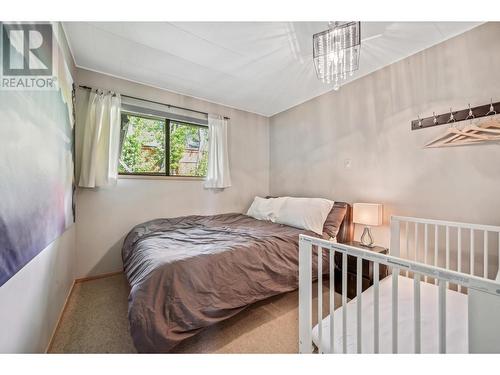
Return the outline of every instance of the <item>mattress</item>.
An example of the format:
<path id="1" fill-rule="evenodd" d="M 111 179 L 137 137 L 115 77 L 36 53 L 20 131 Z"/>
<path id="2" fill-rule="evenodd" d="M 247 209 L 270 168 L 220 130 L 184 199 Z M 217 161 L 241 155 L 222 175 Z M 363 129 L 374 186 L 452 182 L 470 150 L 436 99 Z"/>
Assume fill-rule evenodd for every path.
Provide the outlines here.
<path id="1" fill-rule="evenodd" d="M 446 344 L 447 353 L 468 353 L 468 307 L 467 295 L 447 289 L 446 302 Z M 438 353 L 438 287 L 432 284 L 421 282 L 421 353 Z M 398 294 L 398 308 L 399 312 L 398 335 L 398 353 L 414 353 L 413 287 L 413 279 L 399 275 Z M 380 281 L 379 290 L 379 353 L 392 353 L 392 277 L 388 277 Z M 374 298 L 373 287 L 369 287 L 362 295 L 362 353 L 373 353 L 373 302 Z M 357 299 L 355 298 L 347 304 L 347 353 L 357 353 L 356 319 Z M 342 316 L 343 306 L 334 311 L 334 353 L 342 353 L 343 340 L 342 333 Z M 330 352 L 330 319 L 328 315 L 323 321 L 322 340 L 322 349 L 326 352 Z M 318 324 L 313 329 L 312 335 L 314 344 L 318 347 Z"/>

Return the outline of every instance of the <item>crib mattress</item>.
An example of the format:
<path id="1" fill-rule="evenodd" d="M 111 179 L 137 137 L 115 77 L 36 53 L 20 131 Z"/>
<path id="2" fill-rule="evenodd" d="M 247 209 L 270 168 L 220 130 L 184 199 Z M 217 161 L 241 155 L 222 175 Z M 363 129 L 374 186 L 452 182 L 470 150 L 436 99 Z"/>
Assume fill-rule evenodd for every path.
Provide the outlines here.
<path id="1" fill-rule="evenodd" d="M 467 295 L 447 289 L 446 302 L 446 323 L 447 333 L 446 348 L 447 353 L 468 353 L 468 307 Z M 421 353 L 438 353 L 438 287 L 432 284 L 421 282 Z M 413 279 L 399 275 L 398 296 L 399 322 L 398 327 L 398 353 L 414 353 L 413 290 Z M 392 277 L 388 277 L 380 281 L 379 290 L 379 353 L 392 353 Z M 374 298 L 373 287 L 369 287 L 362 295 L 362 353 L 373 353 L 373 296 Z M 347 303 L 347 353 L 357 353 L 356 319 L 357 299 L 356 298 Z M 342 306 L 334 311 L 334 345 L 335 353 L 342 353 Z M 322 338 L 322 347 L 325 352 L 329 352 L 330 343 L 329 332 L 330 319 L 328 315 L 323 321 Z M 318 324 L 313 329 L 312 335 L 314 344 L 318 347 Z"/>

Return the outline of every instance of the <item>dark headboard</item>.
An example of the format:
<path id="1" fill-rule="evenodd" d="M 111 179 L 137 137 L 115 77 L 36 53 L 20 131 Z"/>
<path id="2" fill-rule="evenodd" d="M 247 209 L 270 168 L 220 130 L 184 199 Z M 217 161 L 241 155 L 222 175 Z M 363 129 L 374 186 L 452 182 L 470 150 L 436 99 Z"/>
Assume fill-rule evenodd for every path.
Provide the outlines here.
<path id="1" fill-rule="evenodd" d="M 346 207 L 346 213 L 338 232 L 337 237 L 337 241 L 340 243 L 344 243 L 349 242 L 353 240 L 354 230 L 352 219 L 352 207 L 349 203 L 343 202 L 335 202 L 335 205 L 341 207 Z"/>

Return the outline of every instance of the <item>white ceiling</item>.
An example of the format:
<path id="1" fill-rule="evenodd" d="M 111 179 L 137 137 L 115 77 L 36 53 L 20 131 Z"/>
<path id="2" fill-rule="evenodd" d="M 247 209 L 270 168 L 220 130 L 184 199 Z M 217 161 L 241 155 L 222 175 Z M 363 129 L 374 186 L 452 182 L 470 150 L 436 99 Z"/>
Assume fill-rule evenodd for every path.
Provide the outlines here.
<path id="1" fill-rule="evenodd" d="M 64 26 L 77 66 L 154 86 L 252 112 L 270 116 L 331 90 L 331 86 L 326 85 L 317 79 L 312 60 L 312 35 L 327 28 L 327 22 L 139 22 L 65 22 Z M 361 22 L 362 43 L 359 69 L 351 79 L 360 77 L 479 25 L 472 22 Z"/>

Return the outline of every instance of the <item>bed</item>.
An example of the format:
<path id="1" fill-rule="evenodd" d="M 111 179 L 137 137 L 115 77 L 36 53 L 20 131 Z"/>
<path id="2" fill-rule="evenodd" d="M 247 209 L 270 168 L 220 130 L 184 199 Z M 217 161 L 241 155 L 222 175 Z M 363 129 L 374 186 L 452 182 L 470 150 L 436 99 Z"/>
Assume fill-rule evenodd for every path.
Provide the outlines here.
<path id="1" fill-rule="evenodd" d="M 391 220 L 391 238 L 389 255 L 323 240 L 305 235 L 299 237 L 299 353 L 427 353 L 500 353 L 500 328 L 498 322 L 498 312 L 500 308 L 500 226 L 473 224 L 407 217 L 393 216 Z M 311 266 L 316 257 L 318 263 L 323 261 L 325 252 L 332 260 L 338 254 L 342 260 L 342 270 L 336 269 L 334 263 L 329 265 L 330 286 L 328 290 L 329 298 L 323 298 L 323 282 L 317 282 L 317 297 L 318 324 L 312 326 L 312 310 L 313 298 L 311 277 L 315 274 L 318 280 L 322 280 L 324 267 L 320 266 L 315 269 Z M 357 266 L 356 295 L 351 301 L 347 301 L 347 256 L 355 257 Z M 360 274 L 363 262 L 374 262 L 374 284 L 363 292 Z M 342 305 L 336 308 L 333 303 L 335 290 L 332 283 L 336 272 L 341 272 L 342 284 Z M 381 264 L 391 269 L 390 276 L 380 280 L 378 271 Z M 330 312 L 324 317 L 324 307 Z"/>
<path id="2" fill-rule="evenodd" d="M 124 242 L 122 253 L 125 274 L 131 286 L 129 301 L 129 318 L 131 334 L 138 352 L 168 352 L 181 341 L 194 335 L 204 328 L 233 316 L 250 304 L 278 294 L 298 289 L 298 247 L 299 235 L 306 234 L 312 237 L 321 237 L 313 233 L 285 225 L 255 219 L 241 214 L 231 213 L 211 216 L 188 216 L 176 218 L 153 220 L 136 226 L 127 236 Z M 349 241 L 352 235 L 349 204 L 336 202 L 333 208 L 338 242 Z"/>

